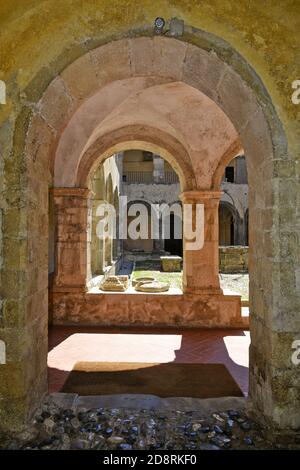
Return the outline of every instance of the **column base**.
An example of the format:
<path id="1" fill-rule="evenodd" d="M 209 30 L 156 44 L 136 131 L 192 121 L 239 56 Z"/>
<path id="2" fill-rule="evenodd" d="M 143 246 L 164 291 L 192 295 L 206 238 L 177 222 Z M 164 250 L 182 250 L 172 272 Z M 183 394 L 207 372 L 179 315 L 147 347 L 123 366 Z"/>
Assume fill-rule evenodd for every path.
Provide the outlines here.
<path id="1" fill-rule="evenodd" d="M 61 286 L 53 285 L 52 289 L 51 287 L 51 292 L 56 293 L 66 293 L 64 292 L 73 293 L 84 293 L 88 292 L 88 287 L 85 285 L 71 285 L 73 286 L 63 285 Z"/>
<path id="2" fill-rule="evenodd" d="M 258 408 L 257 404 L 256 404 L 250 396 L 247 401 L 247 405 L 246 408 L 248 416 L 254 421 L 260 424 L 262 431 L 263 436 L 269 441 L 274 443 L 284 449 L 299 450 L 300 448 L 300 444 L 299 433 L 298 428 L 293 429 L 289 427 L 279 427 L 277 423 L 275 423 L 268 417 L 264 416 L 264 412 Z M 295 412 L 292 412 L 294 416 L 295 416 Z"/>

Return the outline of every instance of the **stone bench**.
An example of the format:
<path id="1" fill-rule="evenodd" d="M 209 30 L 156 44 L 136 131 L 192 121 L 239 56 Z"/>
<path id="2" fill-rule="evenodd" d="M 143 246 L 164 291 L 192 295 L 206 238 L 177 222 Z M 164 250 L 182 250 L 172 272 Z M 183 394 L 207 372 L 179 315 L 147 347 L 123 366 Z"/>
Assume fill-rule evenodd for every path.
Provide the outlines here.
<path id="1" fill-rule="evenodd" d="M 182 267 L 182 257 L 178 256 L 161 256 L 160 258 L 162 271 L 167 272 L 180 272 Z"/>

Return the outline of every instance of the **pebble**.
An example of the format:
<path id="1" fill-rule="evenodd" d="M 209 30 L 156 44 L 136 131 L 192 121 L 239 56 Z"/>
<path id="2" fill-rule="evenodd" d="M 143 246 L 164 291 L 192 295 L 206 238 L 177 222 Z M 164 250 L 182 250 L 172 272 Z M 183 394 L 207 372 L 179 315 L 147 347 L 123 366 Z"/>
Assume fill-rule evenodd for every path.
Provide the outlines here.
<path id="1" fill-rule="evenodd" d="M 104 432 L 106 436 L 111 436 L 113 432 L 112 428 L 106 428 Z"/>
<path id="2" fill-rule="evenodd" d="M 202 443 L 204 444 L 200 444 L 199 449 L 202 450 L 219 450 L 221 449 L 217 446 L 212 444 L 206 443 Z"/>
<path id="3" fill-rule="evenodd" d="M 80 439 L 76 439 L 71 442 L 71 449 L 79 449 L 77 450 L 87 449 L 89 445 L 89 442 L 86 440 Z"/>
<path id="4" fill-rule="evenodd" d="M 43 424 L 46 430 L 46 431 L 51 432 L 53 428 L 55 425 L 55 424 L 54 420 L 49 417 L 47 418 L 46 418 Z"/>
<path id="5" fill-rule="evenodd" d="M 254 445 L 253 439 L 251 437 L 247 436 L 244 438 L 244 440 L 245 444 L 250 445 Z"/>
<path id="6" fill-rule="evenodd" d="M 70 422 L 72 426 L 74 429 L 78 429 L 80 426 L 80 422 L 78 418 L 74 417 Z"/>
<path id="7" fill-rule="evenodd" d="M 138 446 L 136 446 L 140 449 L 144 449 L 146 448 L 145 446 L 145 442 L 144 440 L 140 440 L 138 443 Z"/>
<path id="8" fill-rule="evenodd" d="M 87 437 L 88 441 L 90 441 L 90 442 L 94 440 L 95 436 L 95 434 L 91 432 L 90 432 Z"/>
<path id="9" fill-rule="evenodd" d="M 119 436 L 112 436 L 108 438 L 107 441 L 108 442 L 112 444 L 118 444 L 123 443 L 124 439 L 123 437 Z"/>
<path id="10" fill-rule="evenodd" d="M 244 431 L 249 431 L 251 429 L 251 425 L 250 423 L 245 421 L 246 422 L 242 422 L 240 426 Z"/>
<path id="11" fill-rule="evenodd" d="M 227 438 L 223 438 L 223 436 L 216 436 L 210 441 L 212 442 L 216 445 L 220 447 L 230 447 L 231 441 L 231 439 Z"/>
<path id="12" fill-rule="evenodd" d="M 131 445 L 127 443 L 122 443 L 118 445 L 118 449 L 126 451 L 124 450 L 131 450 L 133 449 L 132 445 Z"/>
<path id="13" fill-rule="evenodd" d="M 56 426 L 56 430 L 55 428 L 56 433 L 61 435 L 65 433 L 65 429 L 63 425 L 59 426 Z"/>
<path id="14" fill-rule="evenodd" d="M 71 418 L 75 417 L 73 410 L 69 409 L 64 410 L 62 411 L 62 415 L 63 417 L 71 419 Z"/>
<path id="15" fill-rule="evenodd" d="M 83 423 L 85 423 L 89 421 L 89 418 L 87 414 L 83 412 L 79 412 L 77 416 L 79 420 Z"/>
<path id="16" fill-rule="evenodd" d="M 209 433 L 210 429 L 210 427 L 208 426 L 202 426 L 200 430 L 201 432 L 205 433 Z"/>
<path id="17" fill-rule="evenodd" d="M 131 435 L 126 438 L 126 439 L 129 444 L 133 444 L 137 439 L 137 436 L 135 434 L 131 434 Z"/>
<path id="18" fill-rule="evenodd" d="M 235 422 L 233 420 L 229 419 L 226 421 L 226 425 L 230 428 L 232 428 L 234 426 Z"/>
<path id="19" fill-rule="evenodd" d="M 98 433 L 102 430 L 102 425 L 100 424 L 94 424 L 93 427 L 93 432 Z"/>
<path id="20" fill-rule="evenodd" d="M 68 450 L 70 447 L 70 438 L 67 434 L 63 434 L 65 435 L 62 435 L 61 440 L 62 443 L 61 450 Z"/>
<path id="21" fill-rule="evenodd" d="M 92 448 L 96 450 L 104 449 L 105 447 L 105 442 L 106 442 L 104 437 L 102 436 L 100 436 L 96 438 L 92 444 Z"/>
<path id="22" fill-rule="evenodd" d="M 222 418 L 219 414 L 215 413 L 214 412 L 212 416 L 218 421 L 223 423 L 225 421 L 224 418 Z"/>
<path id="23" fill-rule="evenodd" d="M 230 448 L 235 449 L 243 449 L 247 446 L 251 446 L 256 449 L 269 449 L 273 447 L 262 437 L 261 429 L 255 424 L 251 422 L 243 411 L 237 410 L 220 411 L 216 410 L 213 414 L 204 415 L 197 411 L 188 412 L 176 410 L 158 411 L 154 409 L 147 410 L 107 409 L 102 408 L 73 410 L 69 409 L 62 409 L 52 403 L 48 408 L 44 405 L 41 411 L 37 414 L 33 425 L 26 433 L 22 433 L 9 443 L 9 448 L 16 449 L 98 449 L 108 450 L 112 449 L 125 450 L 165 450 L 179 450 L 190 449 L 217 450 Z"/>

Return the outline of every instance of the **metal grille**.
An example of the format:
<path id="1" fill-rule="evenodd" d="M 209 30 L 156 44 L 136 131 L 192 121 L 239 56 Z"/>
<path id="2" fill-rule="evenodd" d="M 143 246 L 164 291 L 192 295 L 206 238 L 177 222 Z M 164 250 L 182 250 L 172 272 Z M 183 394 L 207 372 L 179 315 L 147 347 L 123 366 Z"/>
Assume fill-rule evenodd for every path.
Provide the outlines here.
<path id="1" fill-rule="evenodd" d="M 176 173 L 172 171 L 165 172 L 162 178 L 159 179 L 159 181 L 155 181 L 153 176 L 153 172 L 137 171 L 127 172 L 123 174 L 123 182 L 127 184 L 175 184 L 180 182 Z"/>

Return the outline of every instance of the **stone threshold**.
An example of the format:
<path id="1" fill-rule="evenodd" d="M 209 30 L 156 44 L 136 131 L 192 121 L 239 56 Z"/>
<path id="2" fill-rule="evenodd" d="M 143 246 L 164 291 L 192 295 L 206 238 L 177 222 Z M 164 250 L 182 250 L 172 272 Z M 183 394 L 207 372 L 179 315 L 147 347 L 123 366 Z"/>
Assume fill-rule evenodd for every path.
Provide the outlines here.
<path id="1" fill-rule="evenodd" d="M 62 408 L 67 409 L 78 410 L 82 409 L 109 408 L 145 409 L 188 411 L 198 411 L 206 415 L 215 411 L 215 410 L 222 411 L 233 409 L 243 410 L 246 407 L 247 397 L 225 397 L 201 399 L 188 397 L 177 397 L 161 398 L 154 395 L 132 394 L 121 394 L 93 396 L 80 396 L 76 394 L 60 393 L 53 393 L 47 396 L 47 400 Z"/>

